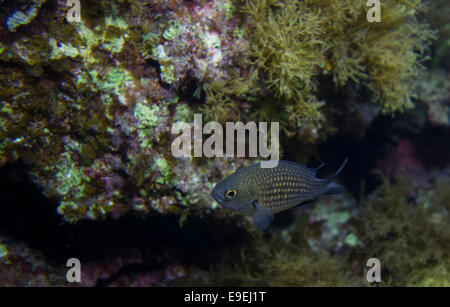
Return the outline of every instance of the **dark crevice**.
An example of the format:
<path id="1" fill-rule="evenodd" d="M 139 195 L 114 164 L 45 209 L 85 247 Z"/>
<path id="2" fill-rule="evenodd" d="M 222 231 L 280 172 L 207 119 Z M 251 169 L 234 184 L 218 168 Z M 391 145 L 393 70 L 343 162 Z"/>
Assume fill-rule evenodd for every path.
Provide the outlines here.
<path id="1" fill-rule="evenodd" d="M 248 238 L 248 233 L 244 230 L 236 227 L 231 228 L 219 220 L 212 220 L 214 216 L 194 217 L 188 217 L 181 229 L 179 223 L 179 215 L 173 214 L 159 214 L 143 216 L 136 213 L 128 214 L 116 220 L 110 219 L 97 221 L 85 220 L 72 224 L 66 223 L 56 211 L 57 202 L 42 195 L 39 189 L 30 179 L 28 175 L 29 168 L 23 163 L 19 163 L 9 164 L 0 169 L 0 201 L 2 208 L 0 219 L 0 232 L 16 240 L 21 241 L 42 252 L 48 261 L 57 265 L 64 265 L 68 258 L 75 257 L 84 263 L 106 260 L 119 255 L 126 255 L 126 251 L 133 251 L 138 250 L 141 257 L 146 263 L 152 263 L 158 267 L 163 268 L 172 261 L 185 264 L 197 264 L 206 270 L 220 255 L 221 251 L 239 246 Z M 220 230 L 227 227 L 227 231 Z"/>

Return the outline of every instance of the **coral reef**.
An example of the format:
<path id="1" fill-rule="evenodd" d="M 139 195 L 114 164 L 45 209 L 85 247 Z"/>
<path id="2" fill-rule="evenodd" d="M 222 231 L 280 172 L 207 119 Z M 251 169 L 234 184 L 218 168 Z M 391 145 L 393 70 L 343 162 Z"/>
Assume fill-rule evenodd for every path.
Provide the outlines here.
<path id="1" fill-rule="evenodd" d="M 383 25 L 373 25 L 362 20 L 365 15 L 365 7 L 345 1 L 293 2 L 247 1 L 241 11 L 230 1 L 197 2 L 192 5 L 137 1 L 119 16 L 120 3 L 106 2 L 99 6 L 88 4 L 79 23 L 69 23 L 56 17 L 62 10 L 51 11 L 51 7 L 32 2 L 27 7 L 39 8 L 39 14 L 49 17 L 45 29 L 38 27 L 25 33 L 17 22 L 10 44 L 2 43 L 0 58 L 3 62 L 18 65 L 2 66 L 1 95 L 1 163 L 22 159 L 32 166 L 32 176 L 43 188 L 45 195 L 60 199 L 58 210 L 69 222 L 85 218 L 95 219 L 111 215 L 117 217 L 130 210 L 165 212 L 189 207 L 187 201 L 212 208 L 209 193 L 211 183 L 229 164 L 224 161 L 216 161 L 215 166 L 221 172 L 214 175 L 210 162 L 175 159 L 170 156 L 170 127 L 175 120 L 191 121 L 193 112 L 202 111 L 208 119 L 224 122 L 230 119 L 279 120 L 287 136 L 300 131 L 300 136 L 313 142 L 322 133 L 320 129 L 326 118 L 319 108 L 326 103 L 317 98 L 321 75 L 331 74 L 336 85 L 341 86 L 349 80 L 366 83 L 386 112 L 401 110 L 409 105 L 413 89 L 410 80 L 420 62 L 420 51 L 424 50 L 431 32 L 415 18 L 415 13 L 422 8 L 420 2 L 387 1 L 383 8 Z M 86 12 L 105 11 L 96 18 Z M 252 31 L 242 31 L 248 25 Z"/>
<path id="2" fill-rule="evenodd" d="M 446 147 L 429 144 L 444 143 L 449 133 L 448 8 L 446 1 L 382 0 L 380 24 L 367 22 L 367 1 L 339 0 L 264 0 L 82 1 L 80 22 L 66 21 L 67 1 L 25 0 L 0 0 L 0 171 L 24 163 L 29 180 L 39 188 L 56 217 L 50 233 L 74 232 L 58 241 L 63 252 L 76 250 L 68 247 L 86 227 L 113 228 L 132 215 L 133 219 L 122 231 L 93 238 L 94 245 L 108 238 L 134 242 L 119 252 L 89 258 L 83 267 L 83 286 L 107 285 L 162 286 L 173 285 L 280 286 L 347 285 L 369 285 L 364 276 L 367 258 L 378 257 L 382 265 L 382 285 L 434 286 L 448 285 L 449 257 L 449 162 Z M 185 121 L 184 129 L 191 130 L 194 113 L 201 113 L 206 121 L 275 121 L 280 123 L 282 158 L 310 165 L 323 161 L 331 164 L 349 154 L 349 168 L 339 177 L 346 193 L 324 198 L 286 213 L 266 234 L 254 231 L 248 218 L 224 211 L 209 195 L 216 181 L 251 163 L 250 159 L 174 157 L 171 152 L 173 123 Z M 0 223 L 0 285 L 67 285 L 61 254 L 55 262 L 35 244 L 14 237 L 17 225 L 10 229 Z M 20 204 L 1 207 L 16 217 L 48 212 Z M 142 228 L 129 233 L 135 223 Z M 382 177 L 371 175 L 378 168 Z"/>
<path id="3" fill-rule="evenodd" d="M 3 233 L 0 237 L 0 283 L 3 287 L 32 286 L 37 287 L 62 285 L 65 281 L 65 274 L 64 267 L 59 267 L 49 266 L 44 256 L 38 251 L 26 245 L 6 237 Z"/>
<path id="4" fill-rule="evenodd" d="M 189 172 L 190 177 L 185 179 L 185 170 L 192 167 L 189 161 L 175 160 L 170 155 L 170 127 L 174 120 L 192 120 L 192 113 L 178 96 L 176 90 L 192 80 L 226 78 L 226 70 L 245 48 L 233 34 L 237 24 L 231 13 L 230 3 L 215 2 L 196 5 L 195 9 L 181 5 L 176 13 L 160 7 L 165 17 L 150 27 L 145 23 L 142 27 L 131 26 L 132 15 L 139 9 L 133 6 L 124 17 L 113 17 L 118 4 L 109 3 L 106 16 L 93 26 L 90 18 L 82 18 L 81 23 L 63 24 L 62 32 L 58 27 L 59 19 L 50 19 L 49 31 L 43 37 L 38 30 L 27 34 L 20 33 L 11 45 L 2 45 L 1 59 L 6 62 L 24 64 L 25 70 L 3 67 L 2 75 L 9 76 L 2 80 L 1 124 L 2 142 L 1 151 L 2 163 L 22 159 L 31 165 L 33 178 L 43 187 L 44 194 L 61 200 L 57 211 L 68 221 L 76 221 L 82 218 L 96 219 L 110 215 L 117 217 L 130 209 L 147 212 L 152 208 L 159 212 L 176 210 L 201 199 L 206 207 L 211 207 L 209 196 L 211 169 L 204 167 Z M 163 83 L 172 84 L 171 90 L 164 89 Z M 158 61 L 159 65 L 147 65 L 152 60 Z M 136 185 L 130 195 L 129 184 Z M 218 29 L 224 30 L 219 40 Z M 47 10 L 42 14 L 53 14 Z"/>

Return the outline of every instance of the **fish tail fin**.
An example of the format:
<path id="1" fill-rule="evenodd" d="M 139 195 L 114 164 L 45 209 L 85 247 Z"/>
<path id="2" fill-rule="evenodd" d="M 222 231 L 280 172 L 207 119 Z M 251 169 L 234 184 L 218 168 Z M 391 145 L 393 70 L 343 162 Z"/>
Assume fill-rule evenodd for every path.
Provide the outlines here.
<path id="1" fill-rule="evenodd" d="M 327 188 L 323 194 L 339 194 L 343 193 L 344 190 L 342 186 L 338 184 L 334 183 L 330 183 L 327 187 Z"/>
<path id="2" fill-rule="evenodd" d="M 337 170 L 335 174 L 328 178 L 327 177 L 327 181 L 331 181 L 333 179 L 340 173 L 347 163 L 348 162 L 348 158 L 345 158 L 344 162 L 342 164 L 338 170 Z"/>

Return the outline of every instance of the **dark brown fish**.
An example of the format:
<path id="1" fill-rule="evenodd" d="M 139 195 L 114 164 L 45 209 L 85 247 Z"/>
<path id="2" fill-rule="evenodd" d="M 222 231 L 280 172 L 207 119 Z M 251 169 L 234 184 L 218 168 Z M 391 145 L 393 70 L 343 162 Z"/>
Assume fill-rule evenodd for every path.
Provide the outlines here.
<path id="1" fill-rule="evenodd" d="M 261 229 L 267 228 L 273 218 L 273 214 L 289 209 L 306 201 L 311 200 L 323 194 L 336 194 L 342 192 L 342 187 L 330 181 L 342 171 L 348 160 L 346 158 L 342 165 L 334 175 L 326 179 L 315 178 L 317 172 L 325 163 L 316 168 L 312 169 L 297 163 L 286 161 L 280 161 L 276 167 L 272 168 L 261 168 L 259 163 L 251 165 L 241 169 L 219 182 L 212 191 L 212 197 L 223 206 L 236 211 L 242 214 L 253 216 L 253 222 L 255 227 Z"/>

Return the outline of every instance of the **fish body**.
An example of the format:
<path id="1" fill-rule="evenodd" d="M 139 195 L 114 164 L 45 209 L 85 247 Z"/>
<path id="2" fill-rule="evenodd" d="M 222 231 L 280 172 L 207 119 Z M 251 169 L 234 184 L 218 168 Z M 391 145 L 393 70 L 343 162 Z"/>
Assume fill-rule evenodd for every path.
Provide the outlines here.
<path id="1" fill-rule="evenodd" d="M 241 169 L 219 182 L 214 188 L 211 196 L 223 206 L 245 215 L 252 215 L 255 227 L 262 229 L 266 228 L 273 219 L 273 215 L 282 211 L 289 209 L 309 200 L 311 200 L 323 194 L 336 194 L 342 192 L 342 188 L 338 185 L 330 181 L 341 172 L 348 160 L 346 159 L 334 176 L 324 179 L 316 178 L 316 173 L 324 164 L 312 169 L 297 163 L 286 161 L 279 161 L 278 165 L 273 168 L 261 168 L 259 163 L 248 166 Z"/>

